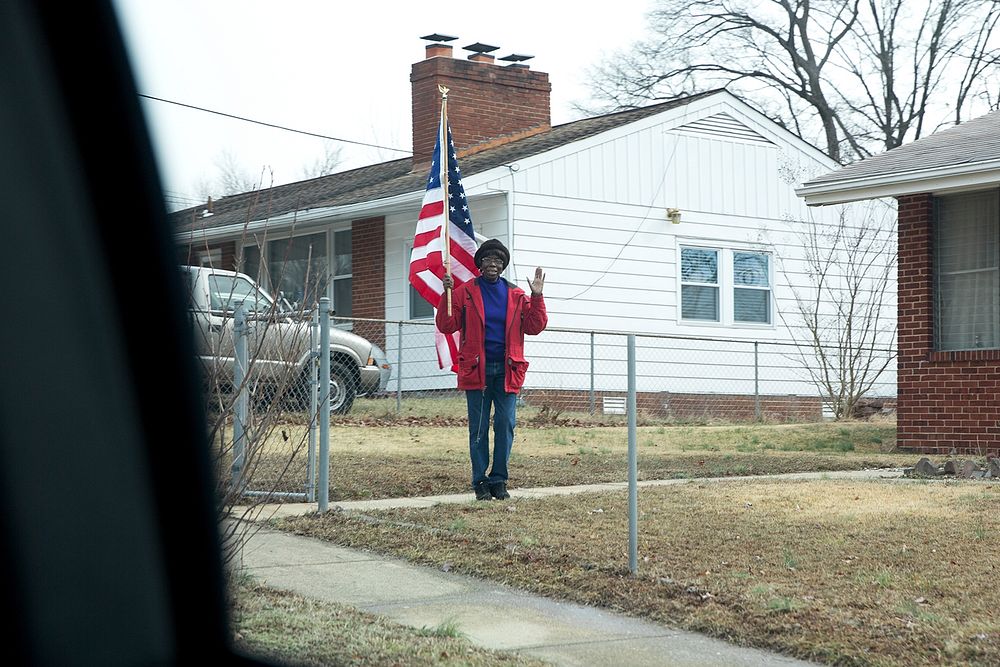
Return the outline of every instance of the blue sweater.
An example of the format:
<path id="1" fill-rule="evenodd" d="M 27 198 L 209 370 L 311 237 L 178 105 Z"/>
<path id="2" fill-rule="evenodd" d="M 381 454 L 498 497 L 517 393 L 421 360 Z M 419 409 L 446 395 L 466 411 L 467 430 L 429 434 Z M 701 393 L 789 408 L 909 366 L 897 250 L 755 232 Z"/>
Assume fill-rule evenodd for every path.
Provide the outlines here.
<path id="1" fill-rule="evenodd" d="M 493 284 L 483 278 L 479 278 L 478 282 L 483 299 L 485 314 L 485 349 L 487 362 L 503 362 L 505 355 L 505 334 L 506 316 L 508 301 L 508 292 L 506 280 L 500 278 Z"/>

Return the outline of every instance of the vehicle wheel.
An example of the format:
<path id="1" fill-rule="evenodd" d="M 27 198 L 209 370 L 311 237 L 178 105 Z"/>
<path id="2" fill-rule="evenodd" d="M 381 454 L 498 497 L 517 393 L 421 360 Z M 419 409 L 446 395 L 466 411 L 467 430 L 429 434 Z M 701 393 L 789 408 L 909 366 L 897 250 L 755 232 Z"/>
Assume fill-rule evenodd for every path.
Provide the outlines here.
<path id="1" fill-rule="evenodd" d="M 330 410 L 332 414 L 345 414 L 350 411 L 357 392 L 357 387 L 353 374 L 349 368 L 341 363 L 331 362 L 330 371 Z"/>

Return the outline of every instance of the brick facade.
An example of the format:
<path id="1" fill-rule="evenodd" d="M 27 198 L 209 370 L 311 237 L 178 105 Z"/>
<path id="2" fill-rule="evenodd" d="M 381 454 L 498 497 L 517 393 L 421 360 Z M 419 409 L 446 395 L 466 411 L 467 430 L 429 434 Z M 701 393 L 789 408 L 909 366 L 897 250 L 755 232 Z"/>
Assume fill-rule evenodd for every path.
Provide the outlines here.
<path id="1" fill-rule="evenodd" d="M 191 244 L 179 246 L 178 261 L 179 265 L 196 266 L 201 266 L 201 256 L 216 250 L 221 251 L 221 263 L 213 268 L 225 270 L 241 270 L 236 265 L 236 244 L 234 240 L 220 243 L 204 244 Z"/>
<path id="2" fill-rule="evenodd" d="M 683 421 L 700 421 L 721 420 L 739 422 L 756 421 L 757 404 L 754 395 L 672 393 L 668 392 L 637 392 L 637 406 L 639 413 L 656 418 Z M 770 422 L 814 422 L 822 420 L 822 405 L 819 397 L 789 396 L 761 396 L 759 400 L 762 420 Z M 521 393 L 522 397 L 531 406 L 559 412 L 588 412 L 590 408 L 590 395 L 588 391 L 524 389 Z M 596 391 L 594 398 L 594 414 L 602 414 L 605 397 L 622 399 L 626 395 L 620 392 L 606 392 Z"/>
<path id="3" fill-rule="evenodd" d="M 933 200 L 930 194 L 899 196 L 898 327 L 898 371 L 897 442 L 900 449 L 936 455 L 948 454 L 952 449 L 971 455 L 1000 455 L 1000 350 L 985 350 L 954 352 L 935 352 L 934 347 L 933 258 Z"/>
<path id="4" fill-rule="evenodd" d="M 385 319 L 385 220 L 383 216 L 353 221 L 351 234 L 352 242 L 352 305 L 353 317 L 360 318 Z M 367 338 L 383 349 L 386 348 L 384 327 L 379 327 Z"/>
<path id="5" fill-rule="evenodd" d="M 542 131 L 550 128 L 550 85 L 547 73 L 533 71 L 526 67 L 502 66 L 491 63 L 492 58 L 476 61 L 451 58 L 451 46 L 435 45 L 427 50 L 428 58 L 413 65 L 411 70 L 414 170 L 419 170 L 429 165 L 438 130 L 441 101 L 438 85 L 443 85 L 450 89 L 448 97 L 448 116 L 455 144 L 461 158 L 464 149 L 512 135 L 522 135 L 533 130 Z"/>

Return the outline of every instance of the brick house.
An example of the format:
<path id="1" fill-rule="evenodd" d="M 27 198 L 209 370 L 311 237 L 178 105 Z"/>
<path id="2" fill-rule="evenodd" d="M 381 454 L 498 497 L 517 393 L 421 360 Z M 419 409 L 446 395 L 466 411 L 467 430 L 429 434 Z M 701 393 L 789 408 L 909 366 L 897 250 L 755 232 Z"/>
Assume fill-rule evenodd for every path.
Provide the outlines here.
<path id="1" fill-rule="evenodd" d="M 804 183 L 797 192 L 813 206 L 876 198 L 895 198 L 898 203 L 898 444 L 903 449 L 931 454 L 946 454 L 955 448 L 959 453 L 996 456 L 1000 451 L 1000 112 L 995 112 L 844 167 Z"/>
<path id="2" fill-rule="evenodd" d="M 658 359 L 641 369 L 643 404 L 678 417 L 698 417 L 710 402 L 712 414 L 752 418 L 757 410 L 780 419 L 820 419 L 823 406 L 812 383 L 788 363 L 787 345 L 792 338 L 785 316 L 794 310 L 793 288 L 802 271 L 792 222 L 812 217 L 835 224 L 840 213 L 835 206 L 814 214 L 795 193 L 789 173 L 824 173 L 837 163 L 726 91 L 712 91 L 641 108 L 551 126 L 549 76 L 518 62 L 502 66 L 482 52 L 459 60 L 447 44 L 430 44 L 424 59 L 411 66 L 413 157 L 232 196 L 171 214 L 182 262 L 240 270 L 293 301 L 311 302 L 319 295 L 329 296 L 338 316 L 386 321 L 358 331 L 384 348 L 391 363 L 405 357 L 406 371 L 394 374 L 388 391 L 414 390 L 454 388 L 454 376 L 437 368 L 433 351 L 432 310 L 407 283 L 408 260 L 438 124 L 441 84 L 449 88 L 449 119 L 477 236 L 501 239 L 513 253 L 505 278 L 520 285 L 536 266 L 545 267 L 550 330 L 528 342 L 532 368 L 528 390 L 551 397 L 622 395 L 625 388 L 621 343 L 556 329 L 627 331 L 657 337 Z M 709 337 L 731 339 L 726 349 L 697 341 Z M 769 229 L 780 242 L 762 242 L 761 229 Z"/>

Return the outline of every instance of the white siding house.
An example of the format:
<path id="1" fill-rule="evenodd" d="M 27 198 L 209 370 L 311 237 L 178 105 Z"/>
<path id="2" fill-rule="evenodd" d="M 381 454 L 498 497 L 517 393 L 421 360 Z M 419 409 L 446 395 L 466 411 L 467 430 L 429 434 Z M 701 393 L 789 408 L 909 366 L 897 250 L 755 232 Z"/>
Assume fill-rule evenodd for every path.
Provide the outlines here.
<path id="1" fill-rule="evenodd" d="M 729 398 L 798 396 L 819 415 L 818 392 L 792 342 L 803 337 L 795 296 L 810 298 L 810 277 L 802 235 L 811 225 L 833 230 L 846 214 L 849 226 L 871 212 L 864 207 L 809 209 L 794 191 L 794 185 L 838 166 L 825 155 L 723 90 L 549 128 L 546 124 L 483 149 L 458 153 L 476 235 L 502 240 L 513 256 L 504 277 L 522 286 L 538 265 L 545 269 L 549 330 L 525 343 L 530 366 L 525 396 L 588 396 L 591 402 L 624 392 L 626 347 L 625 332 L 638 335 L 638 387 L 650 409 L 669 411 L 691 396 Z M 454 388 L 454 375 L 437 367 L 429 307 L 416 300 L 407 280 L 409 254 L 427 173 L 414 158 L 274 189 L 268 215 L 246 214 L 246 199 L 221 200 L 207 220 L 190 211 L 175 215 L 182 224 L 178 238 L 208 249 L 227 242 L 235 256 L 265 229 L 271 238 L 326 232 L 326 257 L 339 256 L 353 233 L 353 274 L 331 267 L 342 304 L 353 291 L 355 318 L 363 296 L 366 317 L 384 320 L 374 337 L 395 366 L 389 392 Z M 893 339 L 895 282 L 888 290 L 882 339 L 888 349 Z M 872 394 L 894 395 L 892 367 Z M 834 328 L 838 317 L 833 303 L 820 307 Z"/>
<path id="2" fill-rule="evenodd" d="M 676 338 L 640 338 L 639 391 L 745 395 L 754 391 L 753 343 L 793 342 L 789 326 L 799 325 L 792 285 L 806 286 L 799 236 L 807 219 L 837 226 L 839 210 L 809 210 L 793 189 L 802 174 L 822 173 L 836 163 L 726 92 L 717 93 L 619 127 L 464 178 L 477 234 L 502 240 L 513 252 L 505 278 L 522 286 L 537 265 L 545 268 L 550 331 L 527 341 L 530 389 L 590 390 L 590 336 L 556 329 L 594 330 L 744 341 L 708 343 Z M 417 211 L 415 207 L 386 219 L 386 319 L 412 320 L 406 265 Z M 772 346 L 757 349 L 757 384 L 766 395 L 818 395 L 797 360 L 794 348 Z M 595 351 L 598 391 L 624 391 L 625 338 L 603 336 Z M 422 357 L 405 342 L 404 355 L 423 359 L 423 367 L 407 362 L 404 380 L 428 388 L 452 388 L 454 379 L 436 368 L 430 330 L 426 332 Z M 390 360 L 398 355 L 392 330 L 386 332 Z M 893 394 L 891 372 L 875 393 Z M 680 211 L 679 225 L 668 219 L 667 208 Z M 679 267 L 682 256 L 690 267 L 686 277 Z M 697 275 L 706 262 L 715 274 Z"/>

